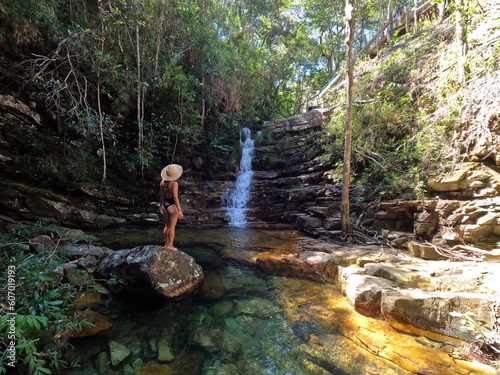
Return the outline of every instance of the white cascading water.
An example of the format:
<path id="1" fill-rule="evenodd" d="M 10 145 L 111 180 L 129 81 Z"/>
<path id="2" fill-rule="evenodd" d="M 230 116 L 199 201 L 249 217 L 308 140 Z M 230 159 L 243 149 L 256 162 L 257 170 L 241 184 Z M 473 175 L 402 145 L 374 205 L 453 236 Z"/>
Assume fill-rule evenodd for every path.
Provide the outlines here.
<path id="1" fill-rule="evenodd" d="M 223 197 L 223 204 L 229 217 L 229 225 L 235 227 L 245 227 L 247 223 L 247 204 L 250 199 L 250 195 L 251 183 L 253 175 L 252 166 L 252 161 L 254 150 L 254 141 L 251 137 L 251 132 L 248 128 L 241 129 L 245 136 L 245 141 L 239 140 L 242 147 L 242 155 L 240 163 L 240 170 L 237 174 L 234 188 L 228 188 Z"/>

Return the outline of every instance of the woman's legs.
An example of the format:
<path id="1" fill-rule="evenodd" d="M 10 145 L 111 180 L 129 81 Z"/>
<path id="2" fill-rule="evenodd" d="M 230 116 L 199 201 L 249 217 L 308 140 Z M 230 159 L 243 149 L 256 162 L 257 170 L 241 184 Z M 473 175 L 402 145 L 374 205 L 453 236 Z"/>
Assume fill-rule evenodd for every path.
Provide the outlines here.
<path id="1" fill-rule="evenodd" d="M 167 208 L 167 212 L 165 223 L 164 233 L 165 241 L 165 248 L 173 250 L 178 250 L 173 246 L 175 235 L 175 229 L 178 219 L 178 211 L 176 205 L 171 205 Z"/>
<path id="2" fill-rule="evenodd" d="M 169 241 L 169 234 L 168 219 L 168 215 L 166 212 L 165 217 L 165 221 L 163 230 L 163 234 L 165 243 L 165 249 L 168 245 Z"/>

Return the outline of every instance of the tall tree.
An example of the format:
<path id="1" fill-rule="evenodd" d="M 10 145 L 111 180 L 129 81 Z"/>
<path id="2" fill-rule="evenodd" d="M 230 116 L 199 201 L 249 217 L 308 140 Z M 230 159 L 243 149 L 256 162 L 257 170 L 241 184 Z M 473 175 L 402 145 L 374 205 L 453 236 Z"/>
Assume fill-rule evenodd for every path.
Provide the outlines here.
<path id="1" fill-rule="evenodd" d="M 351 175 L 350 171 L 351 157 L 352 129 L 353 104 L 354 84 L 353 49 L 355 28 L 354 9 L 354 0 L 346 0 L 345 14 L 346 28 L 346 39 L 347 53 L 346 58 L 348 82 L 347 89 L 346 124 L 345 130 L 344 151 L 343 191 L 341 205 L 342 232 L 344 236 L 349 237 L 352 233 L 352 224 L 350 218 L 350 201 L 349 188 Z"/>
<path id="2" fill-rule="evenodd" d="M 467 6 L 467 0 L 455 0 L 456 41 L 457 47 L 457 77 L 460 85 L 463 85 L 465 80 L 465 63 L 468 47 L 467 39 L 468 15 L 469 10 Z"/>

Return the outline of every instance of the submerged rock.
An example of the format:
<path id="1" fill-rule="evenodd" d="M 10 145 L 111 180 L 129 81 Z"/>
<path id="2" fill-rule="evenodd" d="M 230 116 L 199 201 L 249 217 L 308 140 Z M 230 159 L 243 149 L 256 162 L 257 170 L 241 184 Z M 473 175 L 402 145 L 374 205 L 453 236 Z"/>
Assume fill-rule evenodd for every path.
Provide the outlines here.
<path id="1" fill-rule="evenodd" d="M 135 375 L 171 375 L 173 374 L 172 369 L 171 367 L 165 364 L 161 364 L 157 362 L 148 362 L 145 366 L 140 369 Z"/>
<path id="2" fill-rule="evenodd" d="M 206 276 L 200 293 L 201 297 L 208 300 L 218 300 L 223 298 L 226 292 L 223 282 L 220 276 L 215 274 L 211 274 Z"/>
<path id="3" fill-rule="evenodd" d="M 158 360 L 163 361 L 170 361 L 174 359 L 175 358 L 170 342 L 166 338 L 162 338 L 158 343 Z"/>
<path id="4" fill-rule="evenodd" d="M 126 250 L 120 250 L 102 259 L 95 271 L 96 276 L 108 279 L 116 278 L 119 282 L 113 292 L 120 292 L 126 290 L 144 293 L 151 293 L 168 298 L 174 298 L 192 295 L 199 290 L 204 280 L 204 276 L 201 268 L 192 257 L 180 251 L 169 250 L 159 246 L 148 245 Z"/>
<path id="5" fill-rule="evenodd" d="M 113 366 L 116 366 L 129 356 L 131 352 L 126 346 L 115 341 L 111 341 L 109 344 L 110 351 L 111 355 L 110 359 Z"/>
<path id="6" fill-rule="evenodd" d="M 98 312 L 89 310 L 90 311 L 80 311 L 76 312 L 78 322 L 86 321 L 92 325 L 86 328 L 76 329 L 72 329 L 66 328 L 57 334 L 55 338 L 60 342 L 63 343 L 67 342 L 71 339 L 85 337 L 95 336 L 110 329 L 112 326 L 112 322 L 105 316 Z"/>
<path id="7" fill-rule="evenodd" d="M 281 310 L 279 308 L 273 301 L 261 298 L 256 298 L 241 300 L 236 300 L 236 309 L 238 314 L 244 314 L 253 315 L 266 318 L 275 314 Z"/>
<path id="8" fill-rule="evenodd" d="M 211 352 L 218 349 L 222 347 L 224 342 L 224 333 L 216 329 L 199 328 L 195 333 L 193 340 L 197 344 L 201 347 L 207 352 Z"/>

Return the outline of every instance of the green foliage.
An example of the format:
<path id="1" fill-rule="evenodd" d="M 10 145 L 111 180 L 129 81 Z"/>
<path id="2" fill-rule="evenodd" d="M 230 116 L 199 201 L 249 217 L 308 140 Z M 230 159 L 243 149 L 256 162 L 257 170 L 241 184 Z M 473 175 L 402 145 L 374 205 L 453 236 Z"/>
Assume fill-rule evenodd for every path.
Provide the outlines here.
<path id="1" fill-rule="evenodd" d="M 274 141 L 273 133 L 270 128 L 266 128 L 257 134 L 257 135 L 255 139 L 255 144 L 258 146 L 263 146 L 272 144 Z"/>
<path id="2" fill-rule="evenodd" d="M 276 155 L 274 154 L 267 153 L 263 153 L 261 156 L 261 159 L 264 164 L 274 164 L 278 159 Z"/>
<path id="3" fill-rule="evenodd" d="M 74 286 L 67 284 L 61 284 L 54 279 L 54 270 L 62 263 L 68 260 L 57 248 L 51 249 L 43 249 L 35 253 L 31 252 L 24 242 L 24 237 L 32 233 L 49 233 L 53 235 L 61 234 L 62 230 L 51 223 L 42 221 L 32 228 L 23 228 L 9 232 L 2 233 L 0 240 L 0 258 L 3 265 L 0 276 L 1 289 L 9 292 L 6 304 L 2 303 L 2 309 L 11 313 L 3 315 L 0 319 L 0 331 L 4 333 L 0 339 L 4 348 L 8 347 L 11 342 L 15 344 L 16 358 L 17 363 L 26 365 L 31 374 L 50 374 L 52 369 L 56 369 L 65 364 L 61 358 L 63 347 L 54 343 L 53 336 L 65 329 L 76 329 L 90 326 L 90 324 L 74 313 L 69 314 L 75 294 L 86 285 Z M 0 374 L 9 361 L 7 351 L 1 351 Z"/>
<path id="4" fill-rule="evenodd" d="M 57 4 L 58 0 L 42 0 L 38 1 L 28 0 L 4 0 L 0 9 L 0 21 L 7 22 L 7 19 L 15 28 L 25 26 L 28 21 L 34 26 L 38 28 L 51 24 L 54 20 L 52 12 Z"/>
<path id="5" fill-rule="evenodd" d="M 369 104 L 356 106 L 354 114 L 353 131 L 356 135 L 353 140 L 353 176 L 358 184 L 366 184 L 374 197 L 379 196 L 384 199 L 424 197 L 424 181 L 447 166 L 447 161 L 442 151 L 446 145 L 442 140 L 448 138 L 456 125 L 453 118 L 439 124 L 427 125 L 418 118 L 419 108 L 395 83 L 389 82 L 377 92 L 375 101 Z M 335 164 L 343 159 L 343 131 L 345 124 L 344 113 L 339 109 L 332 116 L 329 124 L 323 128 L 323 147 L 325 151 L 324 158 Z M 397 80 L 398 74 L 394 72 L 392 80 Z M 368 86 L 367 81 L 361 81 L 360 85 Z"/>
<path id="6" fill-rule="evenodd" d="M 203 144 L 203 148 L 206 150 L 208 159 L 216 161 L 212 167 L 214 171 L 222 165 L 229 166 L 233 166 L 237 165 L 240 159 L 240 144 L 241 130 L 237 123 L 232 122 L 232 126 L 226 127 L 222 125 L 218 125 L 210 132 L 209 139 L 211 140 L 209 144 Z"/>

